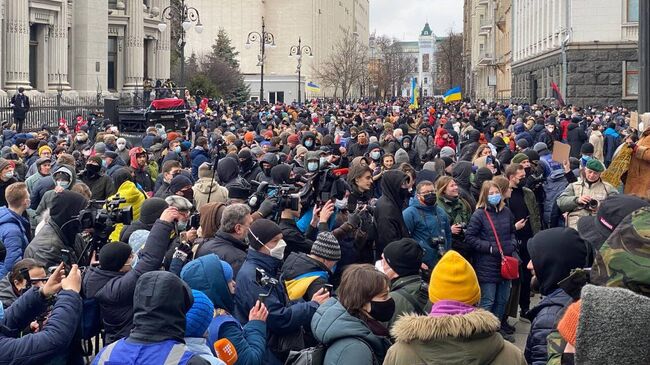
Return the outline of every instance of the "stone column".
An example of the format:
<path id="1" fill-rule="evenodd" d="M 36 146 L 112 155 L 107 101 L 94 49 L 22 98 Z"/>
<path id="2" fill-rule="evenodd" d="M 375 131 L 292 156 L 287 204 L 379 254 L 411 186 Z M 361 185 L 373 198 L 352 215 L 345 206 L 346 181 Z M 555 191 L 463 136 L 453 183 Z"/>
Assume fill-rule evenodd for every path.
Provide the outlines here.
<path id="1" fill-rule="evenodd" d="M 49 48 L 48 83 L 48 88 L 55 91 L 59 88 L 66 90 L 70 89 L 68 78 L 68 31 L 67 27 L 68 19 L 68 2 L 65 0 L 61 2 L 61 9 L 58 14 L 54 25 L 50 27 Z"/>
<path id="2" fill-rule="evenodd" d="M 167 28 L 165 32 L 159 32 L 156 47 L 156 73 L 155 78 L 158 79 L 165 80 L 170 78 L 170 58 L 171 26 L 170 22 L 162 18 L 160 18 L 168 24 Z M 162 17 L 162 11 L 170 5 L 170 0 L 156 0 L 157 6 L 159 7 Z"/>
<path id="3" fill-rule="evenodd" d="M 28 90 L 31 89 L 29 78 L 29 39 L 30 35 L 29 18 L 29 6 L 28 1 L 7 1 L 5 4 L 5 28 L 3 49 L 11 51 L 4 52 L 5 74 L 5 87 L 8 91 L 23 87 Z"/>
<path id="4" fill-rule="evenodd" d="M 127 0 L 126 7 L 126 14 L 130 18 L 126 28 L 125 41 L 125 49 L 126 53 L 125 62 L 125 80 L 124 89 L 127 90 L 141 89 L 143 81 L 144 73 L 144 18 L 143 5 L 142 1 L 136 0 Z"/>

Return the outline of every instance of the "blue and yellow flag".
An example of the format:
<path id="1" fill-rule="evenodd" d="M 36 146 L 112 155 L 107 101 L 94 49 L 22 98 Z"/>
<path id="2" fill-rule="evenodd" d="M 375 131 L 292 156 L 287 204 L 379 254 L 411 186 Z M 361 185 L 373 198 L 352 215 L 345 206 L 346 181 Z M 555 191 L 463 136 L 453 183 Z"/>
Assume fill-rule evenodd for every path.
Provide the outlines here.
<path id="1" fill-rule="evenodd" d="M 446 103 L 454 101 L 462 100 L 461 90 L 462 89 L 458 86 L 448 90 L 443 96 L 445 104 Z"/>
<path id="2" fill-rule="evenodd" d="M 308 81 L 305 87 L 307 92 L 308 91 L 314 93 L 320 93 L 321 91 L 321 87 L 312 81 Z"/>
<path id="3" fill-rule="evenodd" d="M 329 278 L 329 274 L 325 271 L 315 271 L 313 272 L 309 272 L 298 276 L 293 279 L 285 281 L 285 285 L 287 290 L 287 294 L 290 300 L 294 301 L 299 299 L 303 297 L 306 293 L 310 285 L 318 278 L 323 278 L 326 282 Z"/>
<path id="4" fill-rule="evenodd" d="M 416 79 L 412 77 L 411 84 L 411 94 L 410 107 L 411 109 L 415 109 L 419 108 L 419 89 L 417 86 Z"/>

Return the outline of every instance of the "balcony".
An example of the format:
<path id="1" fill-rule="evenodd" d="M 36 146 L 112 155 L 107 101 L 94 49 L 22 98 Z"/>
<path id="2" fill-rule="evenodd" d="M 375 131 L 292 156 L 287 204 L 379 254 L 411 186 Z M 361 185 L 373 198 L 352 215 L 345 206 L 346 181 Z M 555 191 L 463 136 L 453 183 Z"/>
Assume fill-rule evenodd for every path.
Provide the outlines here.
<path id="1" fill-rule="evenodd" d="M 478 0 L 478 5 L 480 6 L 485 5 L 483 6 L 488 6 L 490 0 Z"/>
<path id="2" fill-rule="evenodd" d="M 495 60 L 493 53 L 489 52 L 484 52 L 479 55 L 478 65 L 485 66 L 494 64 Z"/>
<path id="3" fill-rule="evenodd" d="M 492 19 L 485 19 L 480 22 L 479 35 L 485 35 L 489 34 L 492 29 L 494 25 Z"/>
<path id="4" fill-rule="evenodd" d="M 639 38 L 639 28 L 638 23 L 630 23 L 628 24 L 623 24 L 621 28 L 621 40 L 624 41 L 638 42 Z"/>

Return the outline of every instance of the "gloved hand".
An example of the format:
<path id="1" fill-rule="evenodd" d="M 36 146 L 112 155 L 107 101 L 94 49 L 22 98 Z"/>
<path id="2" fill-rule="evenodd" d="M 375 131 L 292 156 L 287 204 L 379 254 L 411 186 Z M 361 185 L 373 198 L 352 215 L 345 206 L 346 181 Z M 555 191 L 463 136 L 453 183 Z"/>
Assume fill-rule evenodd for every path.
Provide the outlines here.
<path id="1" fill-rule="evenodd" d="M 358 214 L 354 213 L 348 215 L 348 220 L 347 222 L 354 227 L 357 228 L 361 225 L 361 220 Z"/>
<path id="2" fill-rule="evenodd" d="M 273 212 L 277 210 L 278 206 L 277 202 L 275 199 L 271 198 L 266 198 L 261 204 L 258 210 L 256 211 L 264 218 L 266 218 L 272 214 Z"/>

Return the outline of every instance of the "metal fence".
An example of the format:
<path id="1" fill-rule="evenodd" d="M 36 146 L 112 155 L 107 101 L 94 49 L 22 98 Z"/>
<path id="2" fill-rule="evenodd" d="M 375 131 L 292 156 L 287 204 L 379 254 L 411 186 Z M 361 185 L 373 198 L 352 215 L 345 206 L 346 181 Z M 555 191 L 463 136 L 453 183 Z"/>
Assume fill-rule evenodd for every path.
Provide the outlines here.
<path id="1" fill-rule="evenodd" d="M 87 119 L 92 114 L 103 114 L 104 108 L 104 102 L 103 97 L 99 96 L 79 97 L 71 97 L 63 95 L 57 95 L 53 96 L 30 96 L 30 109 L 27 115 L 23 128 L 26 131 L 33 131 L 38 130 L 44 126 L 52 128 L 57 128 L 59 118 L 65 118 L 68 122 L 69 127 L 72 127 L 76 116 L 80 115 Z M 13 110 L 10 105 L 11 96 L 0 98 L 0 121 L 8 121 L 13 119 Z"/>

